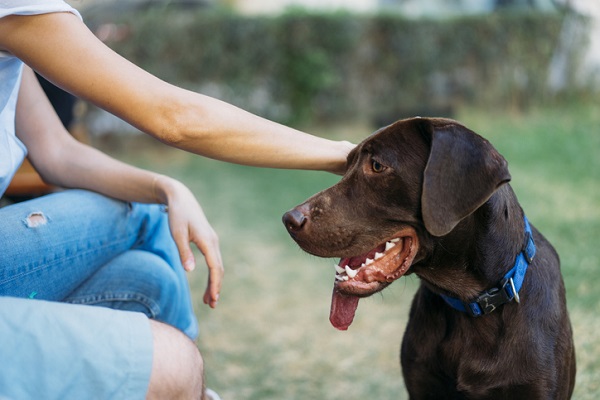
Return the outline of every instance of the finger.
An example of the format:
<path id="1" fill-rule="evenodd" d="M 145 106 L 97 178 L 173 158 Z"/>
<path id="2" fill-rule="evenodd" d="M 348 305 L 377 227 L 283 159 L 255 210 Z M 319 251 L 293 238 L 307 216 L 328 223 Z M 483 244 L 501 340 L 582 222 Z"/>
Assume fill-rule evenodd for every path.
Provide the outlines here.
<path id="1" fill-rule="evenodd" d="M 224 269 L 220 257 L 220 253 L 217 249 L 217 254 L 205 255 L 209 271 L 208 281 L 204 296 L 204 302 L 212 308 L 215 308 L 217 304 L 222 286 L 222 281 L 224 274 Z"/>
<path id="2" fill-rule="evenodd" d="M 208 304 L 211 308 L 215 308 L 218 302 L 222 285 L 222 281 L 224 274 L 224 268 L 220 262 L 216 265 L 209 265 L 209 275 L 207 287 L 203 299 L 205 304 Z M 207 259 L 207 265 L 209 262 Z"/>
<path id="3" fill-rule="evenodd" d="M 222 282 L 224 271 L 221 253 L 219 248 L 218 237 L 214 233 L 208 240 L 208 238 L 202 241 L 203 242 L 197 241 L 194 242 L 205 257 L 209 272 L 207 287 L 203 299 L 205 304 L 207 304 L 212 308 L 216 307 L 219 298 L 219 294 L 222 286 Z"/>
<path id="4" fill-rule="evenodd" d="M 189 237 L 186 230 L 178 230 L 177 232 L 173 232 L 172 234 L 178 250 L 183 267 L 187 271 L 194 271 L 196 263 L 194 255 L 189 243 Z"/>

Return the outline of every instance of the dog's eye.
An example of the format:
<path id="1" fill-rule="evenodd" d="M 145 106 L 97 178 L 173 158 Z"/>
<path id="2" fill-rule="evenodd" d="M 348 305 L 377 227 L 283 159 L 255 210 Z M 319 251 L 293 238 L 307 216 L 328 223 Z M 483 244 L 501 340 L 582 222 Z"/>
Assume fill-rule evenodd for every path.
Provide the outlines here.
<path id="1" fill-rule="evenodd" d="M 373 171 L 374 172 L 379 173 L 384 171 L 385 169 L 385 168 L 382 164 L 375 160 L 372 160 L 371 166 Z"/>

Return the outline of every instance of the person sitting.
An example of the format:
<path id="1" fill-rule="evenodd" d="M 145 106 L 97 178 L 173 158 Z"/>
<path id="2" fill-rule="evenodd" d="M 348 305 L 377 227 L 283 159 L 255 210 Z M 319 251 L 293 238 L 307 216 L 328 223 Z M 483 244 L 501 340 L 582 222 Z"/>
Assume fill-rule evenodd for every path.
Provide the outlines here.
<path id="1" fill-rule="evenodd" d="M 0 353 L 4 362 L 0 369 L 0 398 L 19 399 L 97 398 L 102 399 L 188 399 L 205 397 L 202 358 L 194 342 L 199 331 L 185 274 L 197 265 L 190 244 L 197 246 L 206 261 L 209 277 L 203 300 L 212 308 L 217 306 L 224 270 L 217 236 L 191 191 L 176 179 L 130 166 L 74 139 L 63 126 L 37 81 L 34 71 L 62 89 L 104 109 L 168 145 L 203 156 L 251 166 L 309 169 L 343 173 L 351 142 L 326 140 L 273 122 L 216 99 L 176 87 L 144 71 L 105 46 L 84 24 L 78 11 L 61 0 L 3 0 L 0 7 L 0 197 L 26 154 L 42 178 L 50 184 L 69 189 L 0 208 Z"/>

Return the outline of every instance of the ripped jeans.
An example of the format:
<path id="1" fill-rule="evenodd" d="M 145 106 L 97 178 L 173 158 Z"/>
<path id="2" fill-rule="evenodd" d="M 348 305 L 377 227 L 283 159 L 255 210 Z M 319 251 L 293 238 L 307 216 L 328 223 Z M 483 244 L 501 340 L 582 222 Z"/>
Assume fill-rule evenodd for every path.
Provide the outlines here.
<path id="1" fill-rule="evenodd" d="M 0 208 L 0 296 L 6 296 L 110 307 L 116 309 L 141 312 L 152 318 L 177 327 L 193 340 L 198 334 L 197 320 L 193 312 L 188 282 L 168 226 L 168 217 L 162 206 L 122 202 L 91 192 L 80 190 L 69 190 Z"/>

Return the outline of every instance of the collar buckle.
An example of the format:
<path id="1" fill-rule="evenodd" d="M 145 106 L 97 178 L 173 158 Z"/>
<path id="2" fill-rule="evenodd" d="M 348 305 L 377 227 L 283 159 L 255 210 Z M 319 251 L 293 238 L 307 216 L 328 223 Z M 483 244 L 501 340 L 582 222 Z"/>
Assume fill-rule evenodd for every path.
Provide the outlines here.
<path id="1" fill-rule="evenodd" d="M 465 309 L 470 316 L 475 317 L 491 313 L 498 307 L 511 301 L 517 298 L 515 295 L 517 293 L 514 287 L 514 283 L 512 278 L 504 279 L 499 287 L 494 287 L 482 293 L 473 301 L 466 305 Z"/>
<path id="2" fill-rule="evenodd" d="M 465 312 L 472 317 L 478 317 L 492 312 L 502 305 L 514 301 L 520 303 L 519 291 L 523 283 L 528 268 L 535 256 L 536 248 L 533 238 L 532 231 L 527 219 L 524 215 L 525 231 L 525 239 L 522 250 L 516 257 L 514 266 L 508 272 L 501 281 L 499 285 L 485 291 L 472 301 L 463 303 L 460 299 L 441 294 L 440 296 L 452 307 L 461 312 Z"/>

